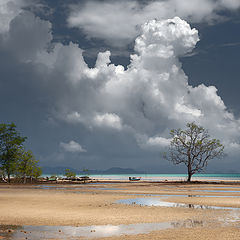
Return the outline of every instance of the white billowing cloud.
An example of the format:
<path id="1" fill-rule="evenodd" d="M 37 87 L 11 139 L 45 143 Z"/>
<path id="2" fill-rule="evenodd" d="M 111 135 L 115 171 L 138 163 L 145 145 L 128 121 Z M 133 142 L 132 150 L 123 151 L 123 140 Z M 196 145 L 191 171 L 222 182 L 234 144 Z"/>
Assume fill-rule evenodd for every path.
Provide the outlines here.
<path id="1" fill-rule="evenodd" d="M 167 138 L 159 136 L 148 137 L 147 135 L 143 135 L 138 134 L 137 133 L 136 140 L 140 147 L 144 149 L 156 151 L 161 151 L 159 150 L 168 147 L 170 143 L 171 139 L 172 138 Z"/>
<path id="2" fill-rule="evenodd" d="M 61 48 L 66 55 L 64 59 L 75 64 L 53 64 L 54 71 L 58 65 L 64 67 L 64 71 L 69 88 L 73 87 L 71 103 L 64 101 L 61 106 L 70 106 L 71 112 L 67 114 L 65 118 L 92 127 L 106 127 L 121 130 L 123 125 L 128 127 L 136 135 L 136 139 L 140 146 L 165 146 L 168 141 L 168 130 L 179 126 L 183 127 L 188 121 L 196 121 L 211 130 L 213 134 L 219 138 L 226 137 L 231 140 L 226 146 L 236 142 L 239 136 L 236 131 L 239 127 L 239 123 L 232 114 L 228 112 L 222 100 L 217 94 L 217 89 L 213 86 L 200 85 L 196 87 L 188 86 L 187 77 L 182 70 L 178 57 L 190 52 L 199 40 L 197 30 L 192 28 L 184 21 L 177 17 L 172 19 L 162 21 L 152 20 L 142 26 L 142 34 L 136 39 L 135 46 L 136 54 L 131 56 L 131 63 L 126 71 L 122 66 L 113 66 L 109 60 L 110 52 L 100 53 L 97 60 L 95 68 L 88 68 L 81 56 L 82 52 L 77 46 L 72 44 Z M 138 135 L 146 136 L 139 142 Z M 71 48 L 74 48 L 74 54 L 71 54 Z M 58 55 L 63 54 L 60 49 Z M 76 76 L 73 81 L 72 75 Z"/>
<path id="3" fill-rule="evenodd" d="M 67 152 L 75 153 L 86 152 L 86 150 L 78 143 L 72 140 L 68 143 L 60 142 L 60 147 L 64 149 Z"/>
<path id="4" fill-rule="evenodd" d="M 112 43 L 116 45 L 121 44 L 122 41 L 126 43 L 131 37 L 131 39 L 135 37 L 137 31 L 134 29 L 139 22 L 140 15 L 138 13 L 135 9 L 139 7 L 138 3 L 134 1 L 123 1 L 125 2 L 117 1 L 112 2 L 108 1 L 102 2 L 92 1 L 88 1 L 83 8 L 77 10 L 75 6 L 68 20 L 69 26 L 74 27 L 78 27 L 84 30 L 84 31 L 88 36 L 93 37 L 105 39 L 108 38 Z M 120 30 L 121 34 L 118 34 Z"/>
<path id="5" fill-rule="evenodd" d="M 156 146 L 155 145 L 159 147 L 166 146 L 168 146 L 170 142 L 170 139 L 168 139 L 161 137 L 150 137 L 147 142 L 148 145 Z"/>
<path id="6" fill-rule="evenodd" d="M 168 20 L 152 20 L 142 25 L 141 33 L 135 42 L 135 54 L 131 55 L 131 62 L 126 71 L 121 65 L 117 66 L 111 64 L 109 51 L 99 53 L 95 68 L 89 68 L 82 57 L 82 50 L 75 44 L 64 46 L 58 43 L 51 52 L 38 55 L 36 62 L 45 65 L 50 76 L 59 73 L 58 85 L 60 93 L 55 102 L 56 117 L 71 123 L 77 123 L 92 128 L 114 129 L 118 131 L 129 131 L 134 134 L 139 145 L 145 148 L 152 146 L 165 147 L 169 141 L 169 128 L 184 127 L 187 122 L 194 121 L 209 129 L 213 135 L 223 140 L 223 135 L 227 145 L 237 142 L 239 138 L 238 130 L 240 127 L 239 122 L 226 108 L 215 87 L 202 85 L 195 87 L 189 86 L 187 77 L 181 68 L 180 57 L 192 51 L 199 39 L 197 30 L 192 28 L 184 21 L 176 17 Z"/>
<path id="7" fill-rule="evenodd" d="M 81 123 L 90 128 L 95 127 L 103 128 L 108 129 L 106 128 L 120 130 L 123 128 L 120 117 L 116 114 L 112 113 L 103 113 L 105 114 L 96 113 L 93 115 L 92 116 L 88 115 L 84 115 L 84 116 L 77 112 L 73 112 L 71 113 L 66 115 L 65 120 L 70 123 L 76 123 L 74 124 Z"/>
<path id="8" fill-rule="evenodd" d="M 184 113 L 192 115 L 194 117 L 198 117 L 202 116 L 202 114 L 200 110 L 199 109 L 195 109 L 180 103 L 176 103 L 175 107 L 175 111 L 179 113 Z"/>
<path id="9" fill-rule="evenodd" d="M 94 118 L 94 122 L 96 126 L 103 127 L 107 127 L 115 129 L 121 130 L 122 128 L 121 120 L 118 115 L 110 113 L 106 113 L 104 114 L 97 114 Z"/>
<path id="10" fill-rule="evenodd" d="M 240 0 L 168 0 L 161 0 L 149 1 L 143 5 L 137 1 L 123 1 L 87 1 L 84 6 L 82 5 L 77 6 L 77 5 L 72 6 L 70 15 L 68 19 L 68 23 L 70 27 L 76 27 L 84 31 L 88 37 L 104 39 L 110 44 L 119 46 L 123 46 L 133 40 L 141 31 L 139 26 L 145 22 L 154 19 L 162 19 L 171 18 L 178 16 L 185 20 L 195 23 L 204 22 L 211 22 L 223 18 L 219 13 L 223 10 L 229 10 L 233 11 L 239 9 L 240 5 Z"/>

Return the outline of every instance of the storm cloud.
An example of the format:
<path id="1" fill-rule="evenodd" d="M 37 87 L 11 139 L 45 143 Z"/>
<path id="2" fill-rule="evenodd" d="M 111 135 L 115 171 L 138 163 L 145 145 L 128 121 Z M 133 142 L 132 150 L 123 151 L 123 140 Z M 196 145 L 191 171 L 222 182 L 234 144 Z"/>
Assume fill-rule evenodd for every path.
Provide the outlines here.
<path id="1" fill-rule="evenodd" d="M 113 41 L 136 37 L 134 47 L 134 52 L 130 57 L 130 63 L 127 67 L 113 64 L 110 59 L 111 51 L 99 52 L 97 58 L 95 66 L 91 69 L 84 59 L 82 49 L 75 43 L 66 44 L 53 42 L 52 25 L 50 21 L 44 20 L 26 10 L 16 1 L 3 1 L 1 17 L 5 19 L 2 23 L 0 48 L 2 65 L 0 87 L 1 99 L 9 108 L 4 111 L 14 118 L 14 110 L 17 120 L 21 109 L 21 118 L 30 117 L 32 123 L 38 134 L 32 138 L 36 140 L 37 136 L 42 139 L 42 134 L 39 129 L 52 129 L 44 136 L 52 136 L 38 148 L 39 156 L 48 161 L 73 164 L 69 159 L 69 154 L 77 153 L 87 160 L 98 159 L 99 163 L 91 163 L 99 167 L 119 164 L 114 159 L 120 159 L 126 165 L 127 161 L 131 167 L 136 165 L 136 157 L 141 156 L 137 165 L 154 164 L 150 159 L 146 164 L 146 156 L 164 151 L 169 143 L 169 131 L 173 128 L 184 127 L 187 122 L 194 121 L 209 129 L 212 136 L 220 139 L 226 147 L 226 151 L 233 160 L 239 152 L 240 122 L 227 108 L 219 95 L 215 86 L 207 86 L 203 84 L 193 87 L 188 82 L 188 78 L 182 68 L 180 58 L 192 52 L 199 40 L 198 31 L 179 17 L 168 18 L 169 14 L 162 15 L 160 20 L 147 18 L 154 18 L 153 9 L 157 10 L 157 4 L 174 4 L 178 6 L 178 1 L 153 2 L 139 10 L 138 2 L 120 2 L 116 4 L 130 4 L 131 11 L 137 11 L 144 21 L 132 35 L 132 27 L 141 22 L 133 20 L 134 25 L 126 26 L 119 26 L 127 32 L 114 35 L 109 34 L 103 25 L 98 27 L 104 35 L 90 35 L 98 33 L 93 28 L 90 32 L 92 24 L 83 23 L 91 37 L 98 37 Z M 225 7 L 234 9 L 240 7 L 237 1 L 218 1 L 211 8 L 212 1 L 205 0 L 203 4 L 207 10 L 203 10 L 190 21 L 200 21 L 220 17 L 216 14 L 216 10 Z M 178 7 L 176 12 L 180 16 L 189 16 Z M 99 2 L 90 2 L 80 11 L 85 11 L 92 4 L 99 4 Z M 111 3 L 105 2 L 100 7 L 112 7 Z M 106 20 L 113 28 L 116 23 Z M 68 21 L 74 26 L 72 18 Z M 108 35 L 114 39 L 106 39 Z M 14 94 L 14 102 L 10 99 Z"/>

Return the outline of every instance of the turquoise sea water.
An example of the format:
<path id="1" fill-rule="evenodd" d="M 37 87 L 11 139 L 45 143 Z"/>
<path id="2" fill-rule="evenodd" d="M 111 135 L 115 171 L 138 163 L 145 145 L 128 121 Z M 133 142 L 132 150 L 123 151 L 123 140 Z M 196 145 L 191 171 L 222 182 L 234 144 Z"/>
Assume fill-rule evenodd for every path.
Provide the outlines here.
<path id="1" fill-rule="evenodd" d="M 185 181 L 187 178 L 187 174 L 106 174 L 104 175 L 90 175 L 88 176 L 94 179 L 105 180 L 128 180 L 130 176 L 131 177 L 141 177 L 141 180 L 146 181 L 166 181 L 164 180 L 173 181 L 181 181 L 179 180 Z M 192 180 L 199 180 L 206 181 L 204 180 L 217 181 L 235 181 L 239 180 L 240 182 L 240 174 L 197 174 L 193 175 Z M 51 176 L 49 175 L 42 175 L 45 176 Z M 62 175 L 58 175 L 59 177 Z"/>
<path id="2" fill-rule="evenodd" d="M 134 175 L 126 174 L 114 174 L 112 175 L 91 175 L 91 178 L 101 179 L 112 180 L 128 180 L 129 176 L 140 177 L 141 177 L 141 180 L 150 181 L 165 181 L 163 180 L 174 181 L 183 180 L 183 181 L 187 179 L 187 174 L 132 174 Z M 193 175 L 192 180 L 203 180 L 220 181 L 224 181 L 229 180 L 233 181 L 240 180 L 240 174 L 197 174 Z"/>

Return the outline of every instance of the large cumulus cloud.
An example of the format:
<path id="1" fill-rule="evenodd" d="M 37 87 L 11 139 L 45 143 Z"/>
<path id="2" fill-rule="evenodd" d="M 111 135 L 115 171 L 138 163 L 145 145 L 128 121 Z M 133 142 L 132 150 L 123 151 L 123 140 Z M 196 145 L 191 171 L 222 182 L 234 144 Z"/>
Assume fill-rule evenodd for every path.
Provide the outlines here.
<path id="1" fill-rule="evenodd" d="M 71 133 L 68 138 L 62 139 L 56 138 L 56 147 L 78 146 L 79 152 L 83 151 L 86 157 L 96 153 L 96 149 L 101 145 L 105 147 L 103 155 L 112 150 L 111 154 L 128 154 L 121 146 L 126 146 L 129 142 L 138 152 L 161 151 L 169 144 L 169 130 L 173 128 L 184 127 L 187 122 L 194 121 L 209 129 L 211 134 L 221 139 L 225 143 L 227 151 L 236 154 L 238 150 L 240 122 L 226 108 L 222 99 L 218 96 L 216 87 L 201 85 L 193 87 L 188 84 L 188 79 L 183 70 L 179 58 L 191 52 L 199 40 L 198 31 L 191 28 L 187 22 L 177 17 L 165 20 L 149 20 L 141 26 L 140 34 L 135 41 L 135 53 L 131 55 L 131 61 L 127 69 L 120 65 L 116 66 L 110 62 L 111 51 L 99 53 L 94 68 L 89 68 L 83 57 L 83 51 L 77 44 L 71 43 L 67 45 L 60 43 L 52 43 L 51 23 L 41 19 L 26 11 L 20 11 L 17 15 L 13 15 L 11 21 L 6 22 L 0 48 L 1 52 L 7 52 L 8 58 L 6 65 L 12 66 L 21 77 L 17 76 L 14 80 L 9 81 L 10 77 L 5 77 L 0 80 L 1 94 L 7 99 L 12 89 L 11 81 L 18 87 L 19 94 L 18 98 L 34 103 L 32 108 L 25 105 L 23 109 L 35 118 L 36 108 L 49 120 L 48 124 L 53 124 L 55 129 L 59 124 L 63 124 Z M 85 135 L 88 140 L 83 143 L 77 139 L 77 129 L 84 129 L 88 131 Z M 119 141 L 109 141 L 114 134 Z M 23 103 L 19 102 L 14 103 L 16 108 Z M 107 143 L 111 146 L 108 150 L 103 142 Z M 23 32 L 24 38 L 18 38 Z M 24 93 L 27 87 L 28 91 Z M 60 129 L 56 131 L 65 131 Z"/>
<path id="2" fill-rule="evenodd" d="M 75 44 L 64 46 L 58 43 L 52 51 L 42 53 L 36 60 L 47 68 L 50 75 L 60 71 L 62 76 L 60 80 L 66 87 L 55 103 L 57 117 L 71 124 L 82 124 L 89 128 L 108 128 L 112 130 L 131 132 L 135 137 L 140 146 L 145 147 L 152 145 L 165 146 L 168 138 L 169 128 L 182 127 L 189 121 L 196 121 L 211 130 L 212 134 L 220 138 L 228 136 L 226 142 L 237 142 L 239 137 L 235 130 L 239 128 L 238 122 L 231 113 L 227 111 L 223 101 L 217 94 L 217 89 L 213 86 L 201 85 L 197 87 L 193 87 L 188 84 L 188 79 L 182 69 L 179 58 L 192 51 L 199 39 L 197 30 L 190 27 L 188 23 L 178 17 L 166 20 L 151 20 L 141 26 L 141 35 L 135 40 L 135 54 L 131 55 L 131 63 L 125 71 L 122 65 L 115 66 L 111 63 L 109 50 L 99 54 L 94 68 L 89 68 L 82 57 L 82 50 Z"/>

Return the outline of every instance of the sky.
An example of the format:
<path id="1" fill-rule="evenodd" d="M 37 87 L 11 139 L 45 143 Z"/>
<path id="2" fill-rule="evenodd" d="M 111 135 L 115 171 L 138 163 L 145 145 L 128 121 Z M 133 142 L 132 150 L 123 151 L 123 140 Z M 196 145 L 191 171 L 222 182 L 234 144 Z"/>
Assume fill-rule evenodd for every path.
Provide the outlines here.
<path id="1" fill-rule="evenodd" d="M 26 148 L 33 151 L 41 166 L 83 168 L 104 170 L 113 167 L 131 168 L 152 173 L 175 173 L 184 172 L 184 166 L 174 166 L 162 158 L 162 153 L 166 151 L 171 140 L 169 133 L 171 129 L 184 128 L 188 122 L 195 122 L 207 129 L 212 137 L 220 139 L 224 145 L 226 156 L 222 159 L 211 160 L 206 171 L 214 173 L 221 172 L 239 172 L 240 164 L 239 158 L 240 148 L 240 107 L 239 102 L 240 78 L 239 56 L 240 50 L 240 0 L 234 0 L 120 0 L 116 1 L 102 0 L 0 0 L 0 121 L 6 123 L 14 122 L 22 135 L 27 137 Z"/>

